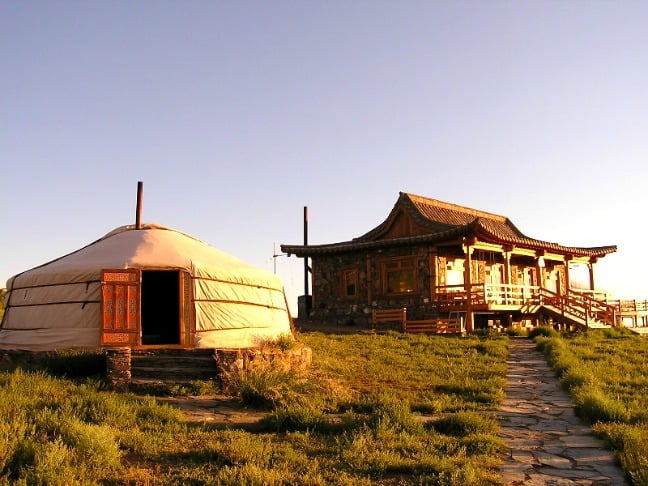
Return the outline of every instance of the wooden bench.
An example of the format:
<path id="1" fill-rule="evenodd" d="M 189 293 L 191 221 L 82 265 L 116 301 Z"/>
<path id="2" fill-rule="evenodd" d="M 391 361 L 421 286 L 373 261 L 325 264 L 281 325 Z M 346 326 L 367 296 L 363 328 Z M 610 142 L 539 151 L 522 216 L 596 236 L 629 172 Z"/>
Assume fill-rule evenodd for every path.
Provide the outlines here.
<path id="1" fill-rule="evenodd" d="M 463 334 L 461 318 L 452 318 L 448 319 L 440 318 L 436 319 L 416 320 L 406 320 L 403 327 L 403 332 L 409 333 L 442 334 Z"/>
<path id="2" fill-rule="evenodd" d="M 403 308 L 393 309 L 372 309 L 372 323 L 374 326 L 379 323 L 395 322 L 400 324 L 401 328 L 404 329 L 406 324 L 406 309 L 404 306 Z"/>

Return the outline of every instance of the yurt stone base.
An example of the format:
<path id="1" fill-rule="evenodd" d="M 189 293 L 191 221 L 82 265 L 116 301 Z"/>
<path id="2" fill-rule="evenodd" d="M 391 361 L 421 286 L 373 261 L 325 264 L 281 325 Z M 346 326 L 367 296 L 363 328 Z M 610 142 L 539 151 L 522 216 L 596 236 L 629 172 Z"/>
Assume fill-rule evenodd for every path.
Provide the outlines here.
<path id="1" fill-rule="evenodd" d="M 271 364 L 282 368 L 287 371 L 303 372 L 312 365 L 312 349 L 299 343 L 289 350 L 282 350 L 271 348 L 256 348 L 228 350 L 218 349 L 178 350 L 133 350 L 128 347 L 106 349 L 106 379 L 110 388 L 117 391 L 129 389 L 133 384 L 174 383 L 185 383 L 196 380 L 221 379 L 223 375 L 234 370 L 244 371 Z"/>

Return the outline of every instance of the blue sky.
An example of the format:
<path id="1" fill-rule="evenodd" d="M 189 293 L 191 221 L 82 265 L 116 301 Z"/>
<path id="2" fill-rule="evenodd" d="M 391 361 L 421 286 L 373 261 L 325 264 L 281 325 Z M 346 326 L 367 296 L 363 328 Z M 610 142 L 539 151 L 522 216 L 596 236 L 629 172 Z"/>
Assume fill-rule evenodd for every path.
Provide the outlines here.
<path id="1" fill-rule="evenodd" d="M 127 1 L 93 2 L 48 0 L 0 2 L 0 149 L 2 192 L 2 237 L 0 241 L 0 283 L 14 274 L 81 247 L 116 227 L 134 222 L 137 181 L 144 181 L 143 220 L 180 229 L 248 262 L 272 270 L 273 243 L 302 243 L 302 211 L 309 206 L 310 243 L 330 243 L 358 237 L 384 220 L 401 190 L 506 215 L 528 236 L 574 246 L 618 245 L 619 251 L 598 263 L 597 285 L 621 297 L 648 297 L 648 264 L 644 255 L 648 178 L 648 2 L 628 0 L 486 1 Z M 302 260 L 281 257 L 276 263 L 292 304 L 303 290 Z"/>

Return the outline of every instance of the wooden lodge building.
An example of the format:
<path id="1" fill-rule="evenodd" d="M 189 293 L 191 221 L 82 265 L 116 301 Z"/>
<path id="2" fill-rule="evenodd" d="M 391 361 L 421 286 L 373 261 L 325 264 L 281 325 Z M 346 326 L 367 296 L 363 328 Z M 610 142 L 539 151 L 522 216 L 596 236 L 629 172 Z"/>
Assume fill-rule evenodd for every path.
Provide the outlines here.
<path id="1" fill-rule="evenodd" d="M 527 237 L 506 217 L 408 193 L 401 193 L 385 221 L 367 233 L 350 241 L 318 245 L 281 245 L 282 252 L 311 260 L 312 284 L 312 302 L 308 317 L 325 323 L 348 324 L 375 323 L 381 320 L 397 320 L 403 325 L 421 323 L 432 324 L 432 332 L 443 332 L 447 324 L 460 324 L 462 331 L 495 326 L 554 324 L 568 328 L 609 326 L 617 324 L 614 308 L 598 297 L 595 287 L 595 264 L 601 258 L 617 250 L 617 246 L 571 247 Z"/>

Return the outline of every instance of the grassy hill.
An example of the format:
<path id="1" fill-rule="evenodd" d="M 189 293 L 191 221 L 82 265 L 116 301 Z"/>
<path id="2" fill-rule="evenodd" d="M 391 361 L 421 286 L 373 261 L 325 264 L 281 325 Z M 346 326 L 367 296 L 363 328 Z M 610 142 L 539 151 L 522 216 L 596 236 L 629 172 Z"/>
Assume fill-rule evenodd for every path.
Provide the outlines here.
<path id="1" fill-rule="evenodd" d="M 503 445 L 498 438 L 495 413 L 504 395 L 508 337 L 502 336 L 455 338 L 394 333 L 333 335 L 309 333 L 299 337 L 313 349 L 314 364 L 311 371 L 299 376 L 271 367 L 244 375 L 231 372 L 223 385 L 230 395 L 241 402 L 235 413 L 255 415 L 254 423 L 190 422 L 178 409 L 152 398 L 107 391 L 100 378 L 70 379 L 45 371 L 6 370 L 0 373 L 0 483 L 44 484 L 345 485 L 383 485 L 416 484 L 447 485 L 493 485 L 501 483 L 496 471 Z M 621 332 L 609 331 L 566 337 L 538 337 L 540 345 L 573 397 L 577 411 L 617 452 L 620 461 L 636 485 L 648 485 L 648 340 Z M 213 390 L 222 384 L 198 383 L 193 389 Z"/>
<path id="2" fill-rule="evenodd" d="M 266 410 L 265 419 L 247 426 L 187 422 L 178 410 L 149 398 L 105 391 L 100 380 L 74 381 L 41 373 L 15 371 L 0 373 L 0 480 L 30 484 L 267 484 L 271 485 L 308 484 L 432 484 L 497 485 L 497 454 L 501 447 L 494 415 L 500 401 L 505 377 L 506 338 L 446 338 L 393 334 L 379 335 L 302 335 L 303 340 L 313 349 L 314 367 L 303 376 L 288 375 L 279 369 L 268 369 L 245 376 L 229 376 L 228 389 L 252 411 Z"/>

